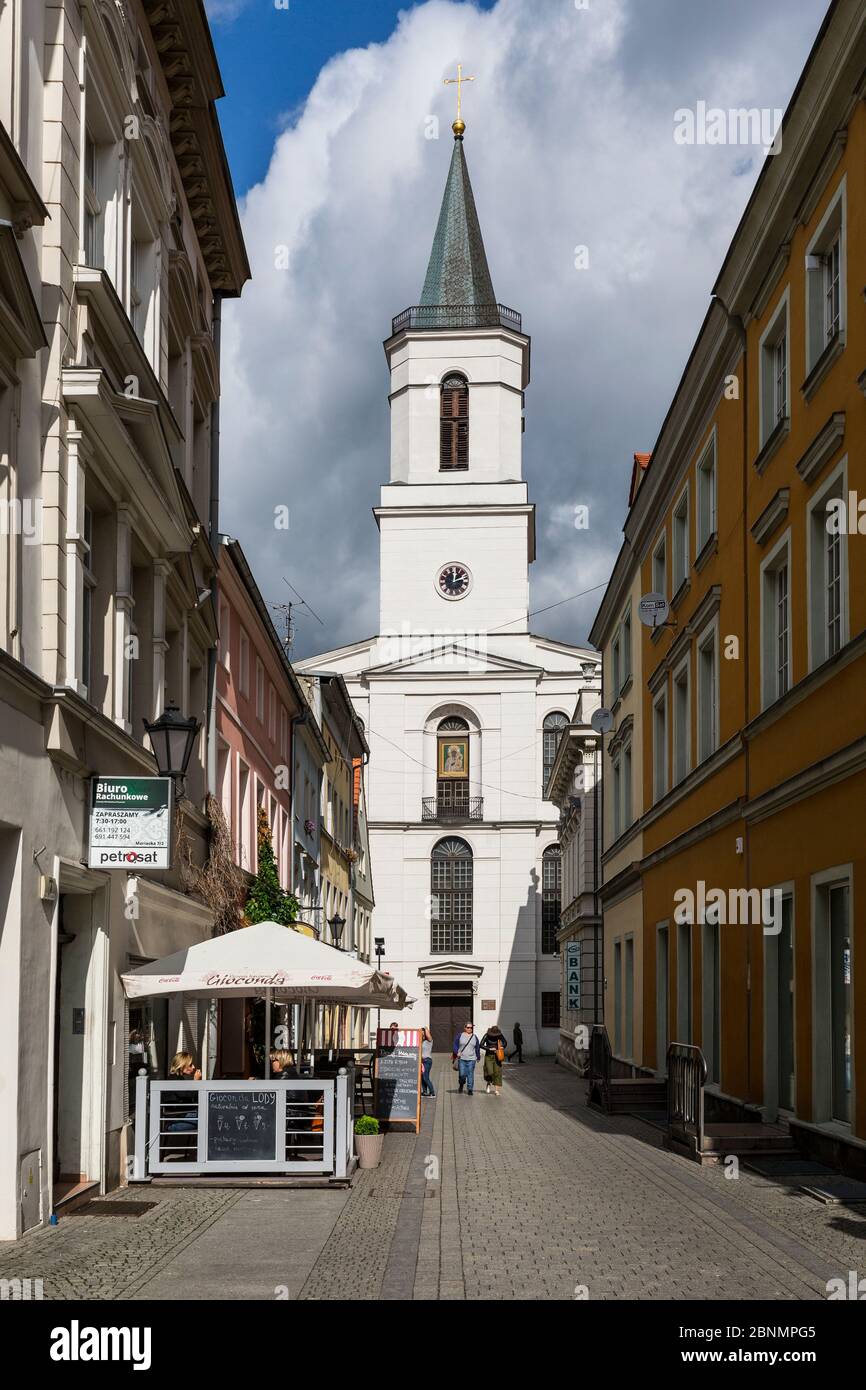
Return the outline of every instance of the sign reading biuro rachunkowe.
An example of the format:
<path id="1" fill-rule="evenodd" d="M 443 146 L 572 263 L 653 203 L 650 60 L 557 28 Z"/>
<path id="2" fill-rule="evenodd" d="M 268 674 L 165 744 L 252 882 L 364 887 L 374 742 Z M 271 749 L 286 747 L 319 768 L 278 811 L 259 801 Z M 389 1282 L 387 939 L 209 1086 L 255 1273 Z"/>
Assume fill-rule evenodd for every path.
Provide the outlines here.
<path id="1" fill-rule="evenodd" d="M 171 805 L 171 779 L 162 777 L 100 777 L 92 778 L 88 865 L 96 868 L 151 869 L 168 868 L 170 863 Z"/>

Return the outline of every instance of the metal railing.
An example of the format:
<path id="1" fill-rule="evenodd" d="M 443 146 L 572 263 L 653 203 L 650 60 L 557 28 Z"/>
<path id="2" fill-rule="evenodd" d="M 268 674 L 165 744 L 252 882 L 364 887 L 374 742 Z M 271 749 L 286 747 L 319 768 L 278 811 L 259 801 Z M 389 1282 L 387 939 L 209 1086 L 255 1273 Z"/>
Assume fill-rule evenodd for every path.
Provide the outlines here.
<path id="1" fill-rule="evenodd" d="M 704 1129 L 704 1087 L 707 1077 L 707 1065 L 701 1049 L 696 1046 L 673 1042 L 669 1045 L 667 1053 L 667 1111 L 669 1138 L 695 1149 L 698 1153 L 702 1150 Z"/>
<path id="2" fill-rule="evenodd" d="M 450 823 L 483 820 L 483 797 L 471 797 L 452 802 L 447 802 L 435 797 L 422 798 L 422 822 L 446 822 Z"/>
<path id="3" fill-rule="evenodd" d="M 501 303 L 473 305 L 422 305 L 409 307 L 392 319 L 392 336 L 404 330 L 433 330 L 501 327 L 522 333 L 522 319 L 519 313 Z"/>

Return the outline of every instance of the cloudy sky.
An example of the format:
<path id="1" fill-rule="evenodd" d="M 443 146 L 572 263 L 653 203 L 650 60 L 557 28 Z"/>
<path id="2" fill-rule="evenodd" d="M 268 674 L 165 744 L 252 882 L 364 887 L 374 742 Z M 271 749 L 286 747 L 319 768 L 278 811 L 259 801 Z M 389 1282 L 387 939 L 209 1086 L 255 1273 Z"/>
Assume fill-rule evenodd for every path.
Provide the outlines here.
<path id="1" fill-rule="evenodd" d="M 295 658 L 373 634 L 377 630 L 378 534 L 371 511 L 388 471 L 388 379 L 382 345 L 393 315 L 419 299 L 451 152 L 454 90 L 441 82 L 460 62 L 478 79 L 465 90 L 466 152 L 497 298 L 521 311 L 532 342 L 532 380 L 527 393 L 524 473 L 537 508 L 538 557 L 532 568 L 533 631 L 584 642 L 601 593 L 548 607 L 605 582 L 619 546 L 633 451 L 651 448 L 708 303 L 710 288 L 764 157 L 761 146 L 678 144 L 674 112 L 705 102 L 711 107 L 785 108 L 822 19 L 827 0 L 493 0 L 432 0 L 398 9 L 393 0 L 289 0 L 288 10 L 268 0 L 207 0 L 227 93 L 219 109 L 238 193 L 253 279 L 223 313 L 222 528 L 241 540 L 267 600 L 285 601 L 287 579 L 325 621 L 299 620 Z M 574 529 L 575 506 L 589 506 L 589 530 Z M 274 527 L 275 509 L 288 506 L 289 530 Z M 588 267 L 576 268 L 575 248 L 587 247 Z M 439 118 L 439 138 L 428 138 L 431 115 Z"/>

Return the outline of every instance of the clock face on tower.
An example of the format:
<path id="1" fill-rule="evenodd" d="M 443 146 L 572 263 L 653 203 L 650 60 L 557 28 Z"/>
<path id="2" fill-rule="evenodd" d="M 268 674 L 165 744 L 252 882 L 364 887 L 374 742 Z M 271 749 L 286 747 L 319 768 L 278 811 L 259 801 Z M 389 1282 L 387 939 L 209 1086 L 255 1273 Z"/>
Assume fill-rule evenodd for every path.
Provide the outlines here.
<path id="1" fill-rule="evenodd" d="M 450 562 L 439 569 L 436 581 L 436 588 L 441 597 L 450 600 L 457 600 L 466 596 L 472 587 L 472 577 L 470 571 L 464 564 L 457 562 Z"/>

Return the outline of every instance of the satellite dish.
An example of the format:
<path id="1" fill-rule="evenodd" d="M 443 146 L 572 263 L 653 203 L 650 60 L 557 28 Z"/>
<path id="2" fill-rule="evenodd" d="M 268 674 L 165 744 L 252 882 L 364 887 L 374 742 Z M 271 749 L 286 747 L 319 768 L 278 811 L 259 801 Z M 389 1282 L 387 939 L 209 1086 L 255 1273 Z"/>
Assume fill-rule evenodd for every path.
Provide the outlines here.
<path id="1" fill-rule="evenodd" d="M 640 598 L 638 605 L 638 617 L 642 624 L 651 628 L 655 628 L 665 623 L 669 613 L 670 605 L 665 596 L 656 592 L 651 592 Z"/>
<path id="2" fill-rule="evenodd" d="M 613 717 L 609 709 L 603 708 L 599 708 L 592 714 L 590 722 L 593 729 L 600 735 L 609 732 L 613 725 Z"/>

